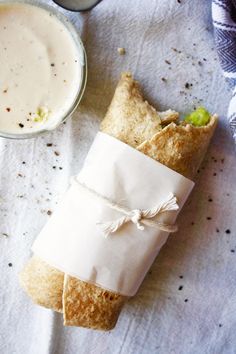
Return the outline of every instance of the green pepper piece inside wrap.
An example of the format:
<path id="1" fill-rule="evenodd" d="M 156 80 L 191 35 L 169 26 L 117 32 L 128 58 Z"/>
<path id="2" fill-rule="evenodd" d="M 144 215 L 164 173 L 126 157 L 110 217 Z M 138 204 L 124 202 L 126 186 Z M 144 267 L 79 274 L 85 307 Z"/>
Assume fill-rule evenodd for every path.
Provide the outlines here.
<path id="1" fill-rule="evenodd" d="M 195 126 L 203 126 L 207 125 L 210 120 L 210 115 L 208 111 L 203 107 L 198 107 L 196 110 L 186 116 L 185 116 L 184 120 L 188 123 L 189 123 Z"/>

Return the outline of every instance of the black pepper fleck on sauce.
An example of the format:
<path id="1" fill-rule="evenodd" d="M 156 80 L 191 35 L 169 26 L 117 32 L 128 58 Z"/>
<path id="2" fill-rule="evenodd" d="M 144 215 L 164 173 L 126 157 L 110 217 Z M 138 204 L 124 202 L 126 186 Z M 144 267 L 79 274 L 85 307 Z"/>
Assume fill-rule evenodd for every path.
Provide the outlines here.
<path id="1" fill-rule="evenodd" d="M 54 169 L 56 169 L 56 166 L 51 167 Z"/>
<path id="2" fill-rule="evenodd" d="M 231 253 L 235 253 L 235 250 L 233 249 L 230 250 Z"/>
<path id="3" fill-rule="evenodd" d="M 50 147 L 54 144 L 51 143 L 47 143 L 47 147 Z"/>
<path id="4" fill-rule="evenodd" d="M 24 124 L 20 123 L 19 122 L 19 127 L 22 128 L 24 127 Z"/>
<path id="5" fill-rule="evenodd" d="M 167 79 L 163 77 L 160 79 L 164 82 L 167 82 Z"/>
<path id="6" fill-rule="evenodd" d="M 169 65 L 171 65 L 171 62 L 167 60 L 165 60 L 165 63 Z"/>
<path id="7" fill-rule="evenodd" d="M 11 108 L 7 107 L 6 110 L 8 112 L 12 111 L 11 110 Z"/>
<path id="8" fill-rule="evenodd" d="M 185 299 L 184 302 L 188 302 L 188 299 Z"/>
<path id="9" fill-rule="evenodd" d="M 212 218 L 211 217 L 207 217 L 207 220 L 211 220 Z"/>
<path id="10" fill-rule="evenodd" d="M 226 234 L 230 234 L 231 233 L 230 229 L 227 229 L 225 232 Z"/>
<path id="11" fill-rule="evenodd" d="M 57 151 L 54 151 L 54 153 L 57 157 L 58 156 L 61 154 Z"/>
<path id="12" fill-rule="evenodd" d="M 180 292 L 183 288 L 183 286 L 181 284 L 178 289 Z"/>
<path id="13" fill-rule="evenodd" d="M 12 267 L 12 263 L 8 263 L 8 266 L 11 267 Z"/>
<path id="14" fill-rule="evenodd" d="M 217 228 L 216 227 L 216 232 L 219 233 L 219 229 Z"/>
<path id="15" fill-rule="evenodd" d="M 51 209 L 50 211 L 49 209 L 47 212 L 47 216 L 48 214 L 50 216 L 52 213 Z"/>
<path id="16" fill-rule="evenodd" d="M 223 326 L 220 322 L 219 327 L 221 328 Z"/>
<path id="17" fill-rule="evenodd" d="M 183 279 L 183 275 L 180 275 L 179 278 L 182 279 Z"/>
<path id="18" fill-rule="evenodd" d="M 54 67 L 56 65 L 53 63 L 51 63 L 51 67 Z"/>
<path id="19" fill-rule="evenodd" d="M 211 197 L 210 199 L 209 197 L 208 202 L 212 202 L 213 201 Z"/>

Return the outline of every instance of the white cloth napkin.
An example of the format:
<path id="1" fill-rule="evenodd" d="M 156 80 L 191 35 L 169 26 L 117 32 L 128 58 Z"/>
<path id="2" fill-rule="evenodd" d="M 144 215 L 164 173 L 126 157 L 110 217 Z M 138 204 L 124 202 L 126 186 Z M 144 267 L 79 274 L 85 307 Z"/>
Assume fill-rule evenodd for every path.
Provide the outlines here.
<path id="1" fill-rule="evenodd" d="M 228 117 L 229 123 L 234 140 L 236 144 L 236 89 L 236 64 L 235 60 L 236 48 L 236 38 L 235 34 L 236 30 L 236 24 L 235 20 L 236 12 L 236 6 L 235 0 L 212 0 L 212 13 L 216 46 L 218 52 L 219 58 L 223 72 L 223 74 L 230 85 L 232 89 L 232 97 L 230 103 L 229 102 Z"/>
<path id="2" fill-rule="evenodd" d="M 87 89 L 81 106 L 72 119 L 52 133 L 27 141 L 16 141 L 0 140 L 0 194 L 2 201 L 0 208 L 0 245 L 1 249 L 0 264 L 0 352 L 6 354 L 94 354 L 136 354 L 165 353 L 182 354 L 234 354 L 236 346 L 236 292 L 235 288 L 236 268 L 235 214 L 236 208 L 235 174 L 236 170 L 233 142 L 227 126 L 226 114 L 230 95 L 221 73 L 214 46 L 211 18 L 211 1 L 143 0 L 104 0 L 91 12 L 76 16 L 81 24 L 83 39 L 88 53 L 89 75 Z M 185 112 L 200 104 L 221 115 L 219 126 L 210 149 L 198 175 L 196 187 L 178 219 L 179 232 L 171 237 L 161 252 L 136 297 L 125 306 L 115 330 L 107 333 L 78 328 L 63 328 L 61 315 L 34 305 L 19 286 L 18 274 L 29 257 L 31 244 L 56 207 L 56 203 L 69 184 L 69 176 L 77 174 L 112 97 L 120 72 L 129 68 L 141 82 L 147 99 L 161 109 L 171 108 Z M 117 52 L 117 47 L 124 47 L 127 53 L 121 57 Z M 9 234 L 8 238 L 3 237 L 3 233 Z"/>

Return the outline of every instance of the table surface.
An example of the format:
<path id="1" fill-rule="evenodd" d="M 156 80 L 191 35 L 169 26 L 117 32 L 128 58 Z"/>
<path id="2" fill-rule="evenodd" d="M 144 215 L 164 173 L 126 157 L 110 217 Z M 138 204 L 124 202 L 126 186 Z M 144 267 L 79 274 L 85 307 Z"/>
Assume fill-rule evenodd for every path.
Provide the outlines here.
<path id="1" fill-rule="evenodd" d="M 236 228 L 235 151 L 225 117 L 230 96 L 230 92 L 222 77 L 214 46 L 210 1 L 143 0 L 103 0 L 92 12 L 72 15 L 80 25 L 82 36 L 88 56 L 89 74 L 86 92 L 79 108 L 72 118 L 53 132 L 30 140 L 20 141 L 0 140 L 0 245 L 1 249 L 0 264 L 1 273 L 0 280 L 0 352 L 6 354 L 27 354 L 122 353 L 129 354 L 150 353 L 173 354 L 202 353 L 236 353 L 236 339 L 235 335 L 236 321 Z M 184 113 L 199 105 L 204 105 L 212 112 L 217 112 L 220 116 L 219 126 L 196 181 L 196 186 L 178 220 L 179 232 L 170 237 L 152 267 L 137 295 L 126 304 L 115 330 L 105 333 L 86 329 L 63 327 L 61 315 L 32 304 L 19 285 L 18 274 L 30 256 L 30 248 L 39 231 L 49 218 L 48 211 L 54 211 L 60 197 L 68 186 L 70 176 L 78 172 L 112 97 L 119 75 L 123 70 L 130 70 L 141 83 L 146 97 L 154 106 L 163 109 L 172 108 Z M 127 53 L 122 56 L 117 53 L 117 47 L 124 47 Z M 186 83 L 193 85 L 186 89 Z"/>

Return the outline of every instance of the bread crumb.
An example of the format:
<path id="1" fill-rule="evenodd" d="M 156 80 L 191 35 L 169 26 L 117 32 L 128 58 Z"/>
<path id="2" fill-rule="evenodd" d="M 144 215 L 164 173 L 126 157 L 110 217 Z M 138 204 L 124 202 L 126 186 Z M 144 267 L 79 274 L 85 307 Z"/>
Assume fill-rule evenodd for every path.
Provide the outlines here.
<path id="1" fill-rule="evenodd" d="M 121 55 L 125 55 L 126 52 L 125 48 L 121 47 L 120 46 L 117 50 L 120 56 Z"/>

